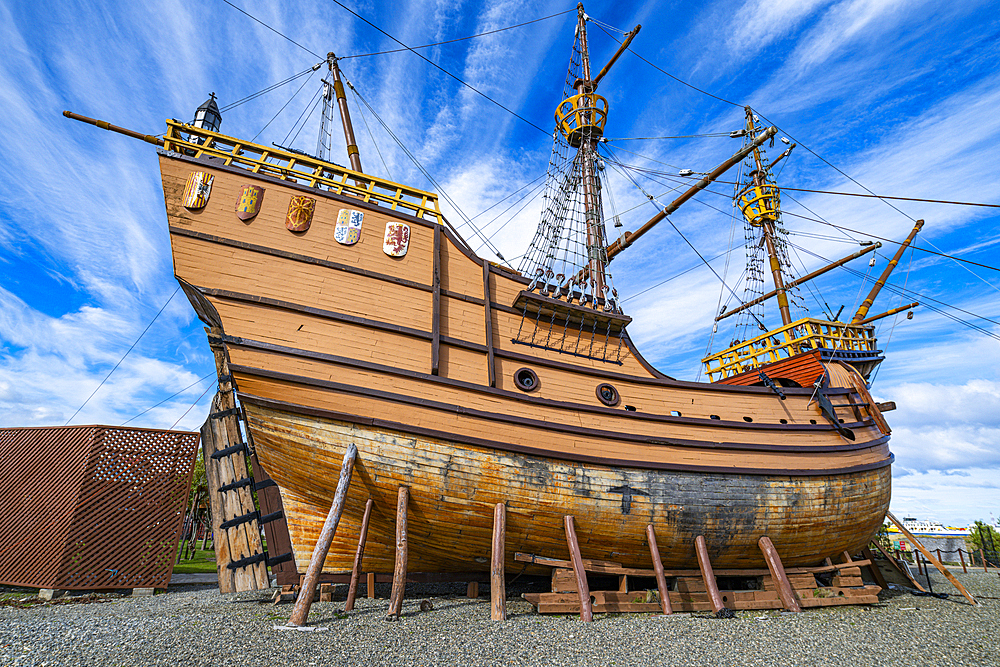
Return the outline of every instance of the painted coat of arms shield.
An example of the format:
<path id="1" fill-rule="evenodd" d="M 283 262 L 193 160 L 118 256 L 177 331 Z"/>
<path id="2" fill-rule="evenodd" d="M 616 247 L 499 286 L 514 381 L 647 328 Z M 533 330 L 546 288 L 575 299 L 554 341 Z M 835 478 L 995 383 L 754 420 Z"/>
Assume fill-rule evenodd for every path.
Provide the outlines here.
<path id="1" fill-rule="evenodd" d="M 360 211 L 345 209 L 340 209 L 335 228 L 334 237 L 337 242 L 344 245 L 352 245 L 358 242 L 360 238 L 364 214 Z"/>
<path id="2" fill-rule="evenodd" d="M 394 257 L 401 257 L 405 255 L 408 249 L 408 245 L 410 233 L 410 229 L 409 225 L 399 222 L 390 222 L 386 224 L 383 247 L 384 252 L 388 255 Z"/>
<path id="3" fill-rule="evenodd" d="M 201 209 L 207 204 L 209 199 L 214 176 L 206 172 L 199 171 L 190 173 L 187 179 L 185 189 L 182 198 L 182 205 L 186 208 L 193 210 Z"/>
<path id="4" fill-rule="evenodd" d="M 235 210 L 237 217 L 241 220 L 246 221 L 251 219 L 256 216 L 261 207 L 264 194 L 264 189 L 259 186 L 247 184 L 242 186 Z"/>
<path id="5" fill-rule="evenodd" d="M 291 231 L 296 232 L 304 232 L 309 229 L 312 220 L 316 205 L 316 199 L 305 196 L 293 196 L 290 201 L 286 217 L 286 228 Z"/>

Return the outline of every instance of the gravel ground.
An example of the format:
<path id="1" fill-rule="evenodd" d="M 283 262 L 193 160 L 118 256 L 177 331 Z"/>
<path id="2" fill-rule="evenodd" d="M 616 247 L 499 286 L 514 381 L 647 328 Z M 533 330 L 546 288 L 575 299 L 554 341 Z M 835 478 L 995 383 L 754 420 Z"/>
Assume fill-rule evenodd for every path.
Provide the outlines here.
<path id="1" fill-rule="evenodd" d="M 214 586 L 177 586 L 150 598 L 108 595 L 59 600 L 55 603 L 17 603 L 34 593 L 0 589 L 0 665 L 384 665 L 714 665 L 836 665 L 840 667 L 868 665 L 973 665 L 980 667 L 1000 666 L 1000 578 L 994 571 L 956 575 L 974 596 L 981 596 L 980 606 L 972 607 L 937 575 L 934 590 L 953 594 L 946 600 L 893 591 L 884 592 L 878 606 L 813 609 L 800 614 L 771 611 L 737 612 L 736 619 L 716 619 L 706 614 L 644 615 L 595 615 L 595 622 L 583 625 L 576 616 L 539 616 L 517 594 L 542 583 L 522 583 L 511 589 L 506 623 L 491 622 L 488 593 L 473 601 L 464 597 L 464 585 L 409 585 L 401 621 L 386 622 L 388 585 L 379 585 L 376 599 L 360 598 L 354 612 L 343 614 L 344 586 L 338 586 L 336 601 L 314 604 L 310 618 L 311 632 L 273 629 L 288 619 L 292 605 L 271 606 L 268 592 L 221 595 Z M 431 611 L 418 610 L 424 598 L 434 604 Z"/>

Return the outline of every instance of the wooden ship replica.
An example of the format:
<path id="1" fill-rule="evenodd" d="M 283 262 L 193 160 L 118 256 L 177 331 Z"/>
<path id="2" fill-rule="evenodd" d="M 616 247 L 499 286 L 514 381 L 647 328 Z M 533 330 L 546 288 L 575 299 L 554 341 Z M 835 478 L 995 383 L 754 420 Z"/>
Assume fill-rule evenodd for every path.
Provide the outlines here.
<path id="1" fill-rule="evenodd" d="M 209 326 L 223 386 L 234 388 L 258 462 L 278 486 L 298 572 L 305 572 L 335 497 L 343 459 L 356 450 L 351 481 L 342 491 L 339 523 L 318 563 L 326 574 L 356 571 L 357 541 L 367 533 L 363 569 L 377 573 L 398 570 L 400 515 L 409 572 L 489 571 L 497 504 L 505 512 L 504 570 L 559 574 L 562 587 L 533 601 L 544 611 L 582 610 L 591 604 L 583 571 L 620 577 L 653 576 L 651 557 L 665 586 L 651 599 L 636 600 L 625 583 L 599 600 L 593 609 L 715 609 L 716 578 L 756 578 L 757 588 L 718 603 L 731 608 L 793 607 L 786 584 L 815 600 L 874 602 L 877 588 L 862 586 L 858 566 L 843 559 L 862 551 L 882 524 L 890 501 L 889 430 L 864 381 L 881 357 L 864 311 L 850 323 L 790 318 L 781 267 L 773 270 L 783 325 L 705 359 L 711 382 L 683 382 L 660 373 L 644 360 L 626 332 L 628 323 L 607 270 L 609 261 L 725 171 L 743 162 L 754 165 L 738 198 L 750 225 L 761 233 L 775 267 L 779 191 L 760 149 L 777 131 L 757 126 L 749 110 L 744 146 L 634 233 L 607 242 L 597 150 L 608 115 L 608 102 L 596 92 L 602 78 L 639 30 L 632 31 L 610 62 L 596 75 L 591 72 L 586 17 L 581 8 L 569 80 L 574 82 L 555 111 L 554 155 L 541 222 L 519 271 L 479 258 L 442 215 L 436 194 L 371 176 L 363 170 L 335 57 L 329 56 L 331 95 L 340 107 L 351 166 L 221 134 L 214 100 L 203 106 L 192 124 L 169 120 L 162 140 L 68 114 L 157 144 L 176 277 L 199 317 Z M 571 562 L 553 558 L 566 553 L 568 532 L 578 549 Z M 567 584 L 567 562 L 577 578 Z"/>

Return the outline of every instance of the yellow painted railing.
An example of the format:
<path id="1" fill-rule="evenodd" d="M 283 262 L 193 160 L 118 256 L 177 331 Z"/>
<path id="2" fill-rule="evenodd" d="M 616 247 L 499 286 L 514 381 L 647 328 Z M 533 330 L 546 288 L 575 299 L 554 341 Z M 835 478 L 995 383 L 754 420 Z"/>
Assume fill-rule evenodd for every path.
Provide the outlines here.
<path id="1" fill-rule="evenodd" d="M 865 352 L 877 352 L 877 343 L 873 325 L 856 325 L 808 318 L 804 318 L 750 340 L 744 341 L 703 359 L 710 382 L 714 382 L 753 370 L 763 365 L 775 362 L 803 352 L 821 348 L 831 350 Z"/>
<path id="2" fill-rule="evenodd" d="M 195 157 L 209 156 L 222 159 L 224 165 L 232 165 L 257 173 L 345 195 L 353 196 L 365 201 L 408 213 L 425 220 L 443 223 L 437 196 L 433 193 L 402 185 L 348 169 L 310 156 L 280 149 L 266 147 L 195 127 L 173 120 L 167 120 L 168 130 L 163 139 L 165 150 Z"/>

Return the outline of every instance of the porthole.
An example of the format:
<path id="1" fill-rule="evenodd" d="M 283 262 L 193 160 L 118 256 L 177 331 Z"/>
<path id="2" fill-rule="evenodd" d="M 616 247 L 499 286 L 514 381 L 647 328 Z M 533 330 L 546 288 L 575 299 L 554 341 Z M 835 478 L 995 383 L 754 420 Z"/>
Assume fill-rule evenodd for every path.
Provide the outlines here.
<path id="1" fill-rule="evenodd" d="M 720 420 L 721 419 L 720 416 L 716 415 L 710 415 L 710 419 L 716 420 Z"/>
<path id="2" fill-rule="evenodd" d="M 817 421 L 814 419 L 810 419 L 810 424 L 817 424 Z"/>
<path id="3" fill-rule="evenodd" d="M 670 411 L 670 413 L 671 416 L 678 417 L 682 416 L 681 412 L 679 411 L 674 410 Z"/>
<path id="4" fill-rule="evenodd" d="M 635 406 L 627 405 L 625 405 L 624 408 L 626 411 L 635 412 L 636 410 Z"/>
<path id="5" fill-rule="evenodd" d="M 514 377 L 515 382 L 518 388 L 526 392 L 531 392 L 537 390 L 540 385 L 537 374 L 532 370 L 528 368 L 521 368 L 515 372 Z"/>
<path id="6" fill-rule="evenodd" d="M 620 401 L 620 397 L 618 391 L 611 384 L 603 383 L 597 387 L 596 394 L 599 400 L 604 404 L 610 407 L 614 407 L 618 405 Z"/>
<path id="7" fill-rule="evenodd" d="M 753 422 L 753 420 L 752 418 L 748 416 L 744 416 L 743 419 L 746 422 Z"/>
<path id="8" fill-rule="evenodd" d="M 789 420 L 782 418 L 778 421 L 782 424 L 787 424 Z"/>

